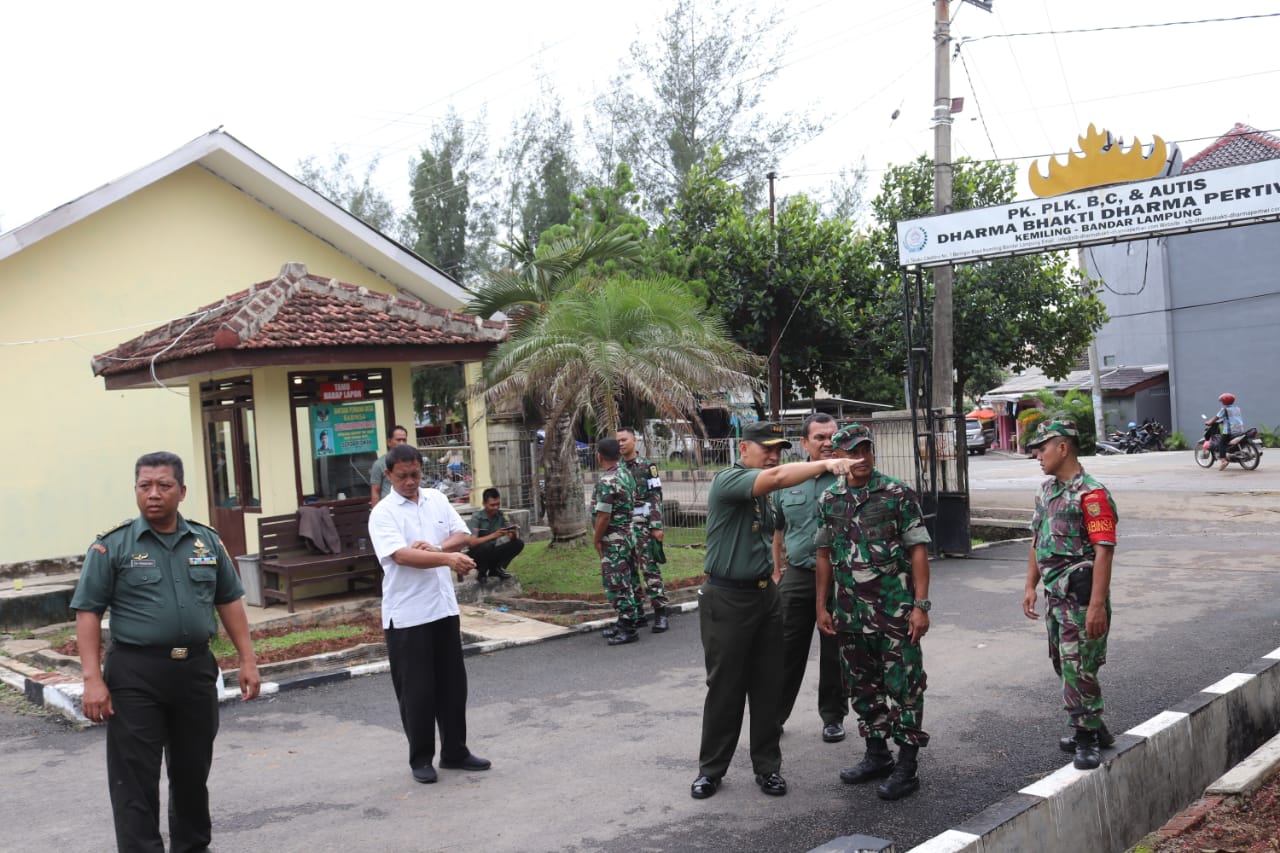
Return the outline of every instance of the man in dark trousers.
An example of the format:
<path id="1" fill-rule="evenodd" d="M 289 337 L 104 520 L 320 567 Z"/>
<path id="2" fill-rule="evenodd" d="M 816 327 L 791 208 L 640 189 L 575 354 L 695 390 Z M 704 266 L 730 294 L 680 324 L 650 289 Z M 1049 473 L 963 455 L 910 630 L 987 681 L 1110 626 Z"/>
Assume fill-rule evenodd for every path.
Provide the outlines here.
<path id="1" fill-rule="evenodd" d="M 804 482 L 772 493 L 771 497 L 777 528 L 773 534 L 774 581 L 779 585 L 783 617 L 784 681 L 779 718 L 779 725 L 785 725 L 793 709 L 804 678 L 816 623 L 814 604 L 815 598 L 816 536 L 818 529 L 818 501 L 823 491 L 835 481 L 834 475 L 824 472 Z M 824 742 L 835 743 L 845 739 L 843 723 L 848 707 L 841 676 L 838 642 L 835 637 L 819 633 L 819 664 L 818 709 L 823 725 L 821 736 Z M 830 414 L 816 413 L 805 418 L 801 446 L 810 461 L 833 458 L 831 439 L 838 426 Z"/>
<path id="2" fill-rule="evenodd" d="M 466 712 L 467 678 L 462 653 L 459 613 L 451 571 L 462 577 L 476 566 L 472 558 L 457 551 L 470 541 L 469 528 L 439 490 L 421 488 L 422 458 L 416 447 L 406 444 L 392 448 L 386 455 L 394 494 L 373 507 L 369 521 L 370 540 L 384 570 L 382 619 L 392 680 L 409 749 L 409 763 L 415 781 L 435 784 L 435 731 L 438 723 L 441 741 L 441 768 L 476 771 L 487 770 L 492 763 L 471 753 L 466 744 Z"/>
<path id="3" fill-rule="evenodd" d="M 473 512 L 467 523 L 472 535 L 469 544 L 469 552 L 476 564 L 478 581 L 483 582 L 488 576 L 500 580 L 507 580 L 513 577 L 507 570 L 507 566 L 520 554 L 525 544 L 519 538 L 520 526 L 510 521 L 502 510 L 500 492 L 491 486 L 482 492 L 482 511 Z"/>
<path id="4" fill-rule="evenodd" d="M 215 530 L 184 518 L 177 510 L 186 493 L 182 460 L 174 453 L 156 452 L 139 457 L 135 466 L 135 497 L 140 515 L 101 534 L 88 550 L 72 602 L 84 681 L 82 707 L 88 720 L 107 723 L 107 773 L 119 851 L 163 851 L 158 783 L 163 753 L 169 780 L 169 830 L 171 851 L 204 851 L 212 839 L 207 783 L 218 725 L 217 664 L 208 643 L 216 633 L 215 608 L 239 655 L 239 683 L 242 701 L 257 697 L 260 684 L 237 572 Z M 109 608 L 111 641 L 104 666 L 100 666 L 102 616 Z"/>
<path id="5" fill-rule="evenodd" d="M 772 578 L 771 543 L 774 526 L 768 493 L 804 482 L 823 472 L 842 475 L 850 466 L 846 460 L 830 459 L 778 466 L 780 451 L 790 446 L 780 425 L 758 421 L 744 428 L 738 446 L 739 462 L 717 474 L 708 491 L 705 564 L 706 580 L 700 592 L 699 615 L 708 689 L 703 714 L 698 775 L 691 787 L 691 797 L 701 799 L 714 796 L 728 768 L 740 736 L 745 704 L 751 704 L 750 752 L 756 783 L 766 795 L 785 795 L 788 786 L 782 775 L 778 709 L 782 685 L 782 614 L 777 587 Z"/>

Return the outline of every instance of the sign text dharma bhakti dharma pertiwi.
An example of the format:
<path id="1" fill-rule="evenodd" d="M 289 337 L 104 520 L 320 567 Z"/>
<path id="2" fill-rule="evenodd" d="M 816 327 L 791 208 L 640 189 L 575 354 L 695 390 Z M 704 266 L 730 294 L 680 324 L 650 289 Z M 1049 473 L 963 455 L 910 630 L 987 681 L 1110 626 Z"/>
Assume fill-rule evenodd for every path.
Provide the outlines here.
<path id="1" fill-rule="evenodd" d="M 1157 150 L 1143 158 L 1137 142 L 1126 151 L 1119 145 L 1097 145 L 1098 136 L 1091 125 L 1089 135 L 1081 137 L 1082 155 L 1069 154 L 1066 165 L 1052 160 L 1048 178 L 1057 186 L 1101 178 L 1112 183 L 1049 197 L 898 222 L 899 259 L 902 266 L 934 266 L 1054 250 L 1280 219 L 1280 159 L 1196 173 L 1114 183 L 1117 175 L 1139 173 L 1159 165 L 1159 172 L 1180 168 L 1180 155 L 1157 137 L 1164 159 L 1156 158 Z M 1110 169 L 1082 166 L 1090 157 L 1107 159 Z M 1072 169 L 1080 169 L 1082 177 L 1072 177 Z"/>

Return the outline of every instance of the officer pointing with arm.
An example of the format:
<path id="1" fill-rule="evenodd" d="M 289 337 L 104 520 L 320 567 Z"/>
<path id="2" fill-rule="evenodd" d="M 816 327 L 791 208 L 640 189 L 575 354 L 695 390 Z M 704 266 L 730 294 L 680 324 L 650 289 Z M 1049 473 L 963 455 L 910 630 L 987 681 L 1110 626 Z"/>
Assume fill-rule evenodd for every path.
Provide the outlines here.
<path id="1" fill-rule="evenodd" d="M 238 652 L 241 700 L 255 699 L 261 688 L 238 576 L 216 531 L 180 516 L 177 509 L 186 494 L 182 459 L 169 452 L 156 452 L 139 457 L 135 467 L 135 496 L 140 515 L 99 536 L 90 548 L 72 601 L 84 680 L 83 711 L 92 722 L 107 722 L 107 770 L 118 849 L 164 849 L 159 827 L 159 777 L 162 754 L 167 752 L 170 842 L 173 850 L 205 850 L 212 839 L 207 784 L 218 721 L 217 664 L 208 644 L 216 632 L 215 608 Z M 109 609 L 111 638 L 104 667 L 100 667 L 102 616 Z"/>

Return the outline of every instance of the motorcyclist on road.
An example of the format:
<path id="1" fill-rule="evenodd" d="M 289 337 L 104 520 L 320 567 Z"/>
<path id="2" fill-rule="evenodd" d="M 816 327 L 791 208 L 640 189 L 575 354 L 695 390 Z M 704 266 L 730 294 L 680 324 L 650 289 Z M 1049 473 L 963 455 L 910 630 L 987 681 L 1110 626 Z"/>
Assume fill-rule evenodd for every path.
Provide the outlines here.
<path id="1" fill-rule="evenodd" d="M 1214 451 L 1219 459 L 1219 471 L 1227 468 L 1230 462 L 1228 455 L 1230 437 L 1243 434 L 1245 430 L 1241 407 L 1237 405 L 1235 396 L 1230 393 L 1224 393 L 1219 396 L 1221 407 L 1214 417 L 1205 422 L 1206 426 L 1218 425 L 1219 433 L 1215 438 Z"/>

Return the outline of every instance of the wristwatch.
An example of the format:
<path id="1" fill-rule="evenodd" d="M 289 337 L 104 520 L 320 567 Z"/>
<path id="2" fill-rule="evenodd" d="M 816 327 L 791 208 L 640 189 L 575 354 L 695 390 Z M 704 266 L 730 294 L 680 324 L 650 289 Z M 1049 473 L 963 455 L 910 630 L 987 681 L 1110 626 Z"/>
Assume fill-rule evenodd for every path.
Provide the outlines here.
<path id="1" fill-rule="evenodd" d="M 931 608 L 931 602 L 927 599 L 917 599 L 913 601 L 913 607 L 917 608 L 927 613 Z"/>

